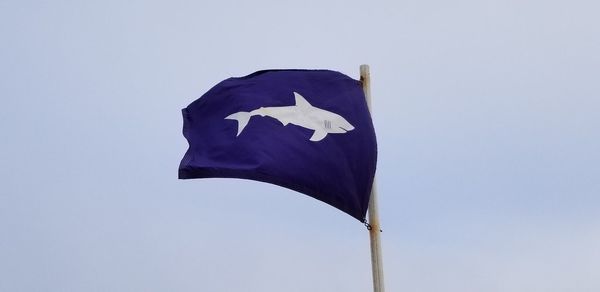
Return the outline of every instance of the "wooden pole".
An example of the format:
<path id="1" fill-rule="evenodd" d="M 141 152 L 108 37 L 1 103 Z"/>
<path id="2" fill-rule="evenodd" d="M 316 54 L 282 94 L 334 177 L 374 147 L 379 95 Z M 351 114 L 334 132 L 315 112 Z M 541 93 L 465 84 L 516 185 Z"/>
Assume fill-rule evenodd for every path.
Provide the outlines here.
<path id="1" fill-rule="evenodd" d="M 376 182 L 374 179 L 368 209 L 368 222 L 370 239 L 371 255 L 374 292 L 385 292 L 382 260 L 381 250 L 380 235 L 381 230 L 380 227 L 377 196 Z M 360 65 L 360 77 L 368 108 L 372 116 L 370 84 L 370 73 L 368 65 Z"/>

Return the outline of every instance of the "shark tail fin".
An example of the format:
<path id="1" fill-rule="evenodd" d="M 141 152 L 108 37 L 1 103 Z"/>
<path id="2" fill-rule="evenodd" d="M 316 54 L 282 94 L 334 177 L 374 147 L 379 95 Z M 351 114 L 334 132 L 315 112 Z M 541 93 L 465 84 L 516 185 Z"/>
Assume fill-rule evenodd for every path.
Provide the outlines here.
<path id="1" fill-rule="evenodd" d="M 246 126 L 250 120 L 251 114 L 250 112 L 242 112 L 244 111 L 240 112 L 234 113 L 226 117 L 225 119 L 236 120 L 237 120 L 238 124 L 238 129 L 236 137 L 237 136 L 239 136 L 242 131 Z"/>

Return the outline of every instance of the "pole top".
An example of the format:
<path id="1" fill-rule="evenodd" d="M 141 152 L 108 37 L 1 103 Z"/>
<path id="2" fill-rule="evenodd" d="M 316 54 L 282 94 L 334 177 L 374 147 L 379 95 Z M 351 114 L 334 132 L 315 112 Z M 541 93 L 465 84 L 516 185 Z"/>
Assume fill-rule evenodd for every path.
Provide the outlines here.
<path id="1" fill-rule="evenodd" d="M 361 64 L 363 65 L 360 65 L 360 78 L 365 96 L 366 101 L 369 112 L 372 112 L 371 102 L 370 83 L 370 78 L 369 65 L 365 64 Z"/>
<path id="2" fill-rule="evenodd" d="M 361 65 L 360 66 L 360 73 L 361 77 L 364 76 L 368 76 L 369 74 L 369 65 L 367 64 L 363 64 Z"/>

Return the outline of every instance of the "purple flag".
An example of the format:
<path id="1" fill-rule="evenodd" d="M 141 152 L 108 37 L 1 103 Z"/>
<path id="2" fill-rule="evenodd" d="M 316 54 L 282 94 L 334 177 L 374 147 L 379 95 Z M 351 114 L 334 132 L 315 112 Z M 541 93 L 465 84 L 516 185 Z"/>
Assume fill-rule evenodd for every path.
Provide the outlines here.
<path id="1" fill-rule="evenodd" d="M 274 184 L 303 193 L 333 206 L 364 222 L 376 168 L 377 148 L 374 130 L 360 82 L 338 72 L 326 70 L 264 70 L 239 78 L 230 78 L 219 83 L 183 110 L 183 133 L 189 143 L 189 148 L 182 159 L 179 169 L 179 179 L 220 177 L 250 179 Z"/>

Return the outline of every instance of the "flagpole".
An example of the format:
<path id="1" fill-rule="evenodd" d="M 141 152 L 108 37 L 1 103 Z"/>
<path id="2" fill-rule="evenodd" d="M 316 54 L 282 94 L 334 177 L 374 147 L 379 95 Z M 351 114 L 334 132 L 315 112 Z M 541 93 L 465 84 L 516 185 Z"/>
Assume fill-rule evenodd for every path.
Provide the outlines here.
<path id="1" fill-rule="evenodd" d="M 374 180 L 371 192 L 368 209 L 368 226 L 370 238 L 371 256 L 374 292 L 385 292 L 382 260 L 381 250 L 380 235 L 381 230 L 379 220 L 377 194 L 376 181 Z M 372 115 L 371 97 L 370 86 L 370 76 L 369 65 L 364 64 L 360 66 L 360 78 L 369 111 Z"/>

